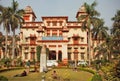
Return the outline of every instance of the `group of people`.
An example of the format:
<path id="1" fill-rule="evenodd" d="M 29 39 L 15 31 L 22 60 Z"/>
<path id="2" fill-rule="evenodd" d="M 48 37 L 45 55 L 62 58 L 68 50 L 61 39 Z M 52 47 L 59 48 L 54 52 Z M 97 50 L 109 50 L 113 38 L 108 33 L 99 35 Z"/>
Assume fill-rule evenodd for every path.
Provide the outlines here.
<path id="1" fill-rule="evenodd" d="M 29 74 L 30 70 L 30 61 L 29 60 L 27 61 L 25 66 L 26 70 L 24 70 L 21 74 L 17 74 L 13 76 L 15 77 L 20 77 L 27 76 Z M 55 79 L 59 78 L 58 77 L 58 76 L 55 70 L 54 70 L 52 74 L 52 78 Z M 35 69 L 37 72 L 36 68 Z"/>

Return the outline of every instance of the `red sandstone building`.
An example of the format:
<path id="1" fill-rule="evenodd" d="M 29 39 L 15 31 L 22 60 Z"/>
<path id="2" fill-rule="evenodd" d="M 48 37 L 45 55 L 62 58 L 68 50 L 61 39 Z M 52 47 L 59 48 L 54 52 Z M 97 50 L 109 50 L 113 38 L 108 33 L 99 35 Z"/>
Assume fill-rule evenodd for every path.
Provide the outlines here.
<path id="1" fill-rule="evenodd" d="M 68 21 L 68 16 L 42 16 L 42 21 L 35 21 L 36 17 L 36 16 L 31 7 L 29 6 L 28 5 L 25 9 L 25 11 L 24 18 L 25 22 L 21 28 L 20 36 L 21 42 L 20 40 L 22 47 L 22 59 L 25 60 L 32 60 L 37 58 L 36 53 L 36 47 L 39 45 L 45 45 L 49 50 L 50 51 L 48 59 L 51 60 L 59 60 L 61 61 L 65 59 L 72 60 L 83 60 L 88 61 L 89 56 L 88 53 L 88 41 L 89 41 L 93 42 L 93 40 L 91 39 L 88 40 L 87 35 L 87 31 L 82 31 L 81 28 L 82 20 L 81 22 L 73 21 Z M 86 15 L 83 5 L 79 10 L 76 15 L 76 18 L 81 15 Z M 93 59 L 93 52 L 92 54 L 93 48 L 91 52 L 91 56 Z"/>

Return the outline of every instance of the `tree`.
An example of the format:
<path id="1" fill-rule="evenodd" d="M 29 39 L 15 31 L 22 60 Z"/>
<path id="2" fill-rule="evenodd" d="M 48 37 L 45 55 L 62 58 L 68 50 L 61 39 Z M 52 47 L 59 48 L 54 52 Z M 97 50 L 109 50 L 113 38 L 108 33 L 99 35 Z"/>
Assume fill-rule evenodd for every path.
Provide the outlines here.
<path id="1" fill-rule="evenodd" d="M 102 77 L 98 74 L 95 74 L 91 80 L 92 81 L 102 81 Z"/>
<path id="2" fill-rule="evenodd" d="M 85 10 L 87 14 L 88 15 L 82 15 L 78 17 L 78 21 L 82 21 L 83 22 L 82 26 L 82 30 L 85 31 L 89 32 L 88 33 L 88 47 L 89 61 L 89 65 L 91 65 L 91 27 L 96 27 L 98 25 L 99 21 L 100 20 L 96 17 L 100 15 L 95 9 L 95 7 L 97 4 L 98 3 L 94 2 L 90 5 L 86 3 L 84 3 Z"/>
<path id="3" fill-rule="evenodd" d="M 104 26 L 104 22 L 101 18 L 99 25 L 92 29 L 92 33 L 93 31 L 92 35 L 94 39 L 98 40 L 98 44 L 97 47 L 94 48 L 94 53 L 96 49 L 97 51 L 97 55 L 94 57 L 97 57 L 100 61 L 100 56 L 103 56 L 104 59 L 106 59 L 106 55 L 104 55 L 105 51 L 104 46 L 104 44 L 102 44 L 105 40 L 105 38 L 106 40 L 108 36 L 109 36 L 107 32 L 108 29 L 109 28 Z M 103 42 L 100 42 L 101 41 Z"/>
<path id="4" fill-rule="evenodd" d="M 36 51 L 37 57 L 37 61 L 40 61 L 40 57 L 42 46 L 38 45 L 36 50 L 37 52 Z M 46 48 L 46 54 L 48 58 L 49 56 L 49 48 Z"/>
<path id="5" fill-rule="evenodd" d="M 5 57 L 7 54 L 7 45 L 8 33 L 10 33 L 10 23 L 9 19 L 10 15 L 9 11 L 10 11 L 8 7 L 4 7 L 0 5 L 0 24 L 2 24 L 6 32 L 5 39 L 5 43 L 6 41 L 5 46 Z"/>
<path id="6" fill-rule="evenodd" d="M 13 33 L 13 44 L 12 49 L 13 59 L 14 57 L 15 53 L 14 55 L 15 51 L 15 31 L 18 27 L 22 27 L 21 26 L 24 21 L 22 17 L 24 13 L 24 10 L 22 9 L 19 10 L 18 8 L 18 4 L 17 1 L 15 1 L 13 0 L 12 5 L 13 6 L 9 7 L 10 11 L 9 14 L 10 12 L 10 23 L 11 29 Z"/>
<path id="7" fill-rule="evenodd" d="M 111 19 L 114 21 L 113 26 L 112 30 L 111 28 L 111 33 L 113 37 L 114 50 L 116 54 L 120 54 L 120 42 L 119 44 L 120 38 L 120 10 L 118 10 L 114 17 Z"/>
<path id="8" fill-rule="evenodd" d="M 7 77 L 3 76 L 0 76 L 0 81 L 8 81 Z"/>
<path id="9" fill-rule="evenodd" d="M 100 44 L 100 40 L 105 40 L 108 36 L 108 32 L 107 34 L 108 27 L 104 26 L 104 22 L 101 18 L 101 20 L 98 26 L 94 27 L 92 30 L 93 34 L 93 38 L 98 40 Z"/>
<path id="10" fill-rule="evenodd" d="M 37 50 L 36 54 L 37 52 L 37 61 L 40 61 L 40 57 L 42 46 L 37 46 L 36 52 Z"/>
<path id="11" fill-rule="evenodd" d="M 120 78 L 120 59 L 117 64 L 115 66 L 113 70 L 114 70 L 114 75 L 118 78 Z"/>

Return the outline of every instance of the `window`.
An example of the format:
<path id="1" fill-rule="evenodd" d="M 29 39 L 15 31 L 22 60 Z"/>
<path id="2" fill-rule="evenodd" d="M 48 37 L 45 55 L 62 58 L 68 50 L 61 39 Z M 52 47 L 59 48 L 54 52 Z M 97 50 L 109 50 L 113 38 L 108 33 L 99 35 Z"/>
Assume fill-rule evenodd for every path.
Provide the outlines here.
<path id="1" fill-rule="evenodd" d="M 78 38 L 74 38 L 73 41 L 74 44 L 79 44 L 79 42 Z"/>
<path id="2" fill-rule="evenodd" d="M 31 53 L 31 59 L 35 59 L 35 53 Z"/>
<path id="3" fill-rule="evenodd" d="M 71 60 L 71 53 L 68 53 L 68 60 Z"/>
<path id="4" fill-rule="evenodd" d="M 57 30 L 52 30 L 52 36 L 57 36 Z"/>
<path id="5" fill-rule="evenodd" d="M 50 36 L 50 30 L 47 30 L 47 36 Z"/>
<path id="6" fill-rule="evenodd" d="M 50 21 L 48 21 L 47 24 L 47 26 L 50 26 Z"/>
<path id="7" fill-rule="evenodd" d="M 25 41 L 28 42 L 28 38 L 25 38 Z"/>
<path id="8" fill-rule="evenodd" d="M 86 53 L 81 53 L 81 59 L 84 60 L 84 54 Z"/>
<path id="9" fill-rule="evenodd" d="M 74 49 L 78 49 L 78 47 L 74 47 Z"/>
<path id="10" fill-rule="evenodd" d="M 61 22 L 60 20 L 59 25 L 62 26 L 62 21 Z"/>
<path id="11" fill-rule="evenodd" d="M 51 22 L 53 23 L 53 26 L 57 26 L 57 22 L 55 21 Z"/>
<path id="12" fill-rule="evenodd" d="M 27 51 L 28 51 L 28 47 L 23 48 Z"/>
<path id="13" fill-rule="evenodd" d="M 28 53 L 25 53 L 25 59 L 28 59 Z"/>
<path id="14" fill-rule="evenodd" d="M 35 38 L 30 38 L 30 44 L 36 44 Z"/>
<path id="15" fill-rule="evenodd" d="M 59 31 L 59 36 L 62 36 L 62 31 Z"/>
<path id="16" fill-rule="evenodd" d="M 29 20 L 29 16 L 24 16 L 24 20 Z"/>
<path id="17" fill-rule="evenodd" d="M 34 49 L 36 48 L 32 47 L 31 50 L 34 51 Z"/>
<path id="18" fill-rule="evenodd" d="M 70 41 L 70 37 L 68 37 L 68 41 Z"/>
<path id="19" fill-rule="evenodd" d="M 81 49 L 85 49 L 85 47 L 80 47 Z"/>
<path id="20" fill-rule="evenodd" d="M 84 42 L 84 37 L 81 37 L 81 42 Z"/>

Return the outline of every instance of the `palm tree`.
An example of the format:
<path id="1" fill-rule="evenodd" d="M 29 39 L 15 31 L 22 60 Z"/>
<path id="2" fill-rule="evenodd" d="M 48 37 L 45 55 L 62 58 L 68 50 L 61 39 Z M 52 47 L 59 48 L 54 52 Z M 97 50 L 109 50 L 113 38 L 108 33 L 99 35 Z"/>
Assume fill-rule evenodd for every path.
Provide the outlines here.
<path id="1" fill-rule="evenodd" d="M 108 60 L 111 61 L 111 56 L 113 52 L 113 39 L 112 41 L 113 37 L 111 36 L 109 36 L 104 43 L 105 43 L 105 46 L 104 46 L 106 50 L 106 52 L 108 56 Z"/>
<path id="2" fill-rule="evenodd" d="M 22 9 L 19 10 L 18 8 L 18 4 L 17 1 L 15 1 L 13 0 L 12 5 L 13 6 L 9 7 L 10 11 L 9 14 L 10 12 L 10 21 L 11 29 L 13 33 L 13 48 L 12 46 L 13 50 L 12 48 L 13 59 L 14 57 L 15 53 L 14 55 L 15 51 L 15 31 L 18 27 L 22 27 L 21 26 L 24 21 L 22 17 L 24 12 L 24 10 Z"/>
<path id="3" fill-rule="evenodd" d="M 81 21 L 82 19 L 83 24 L 82 25 L 82 29 L 83 31 L 87 31 L 88 33 L 88 47 L 89 61 L 89 65 L 91 65 L 91 27 L 96 27 L 98 24 L 99 19 L 96 17 L 100 15 L 95 9 L 95 7 L 97 4 L 98 3 L 94 2 L 90 5 L 86 3 L 84 3 L 85 10 L 87 14 L 88 15 L 82 15 L 78 17 L 78 21 Z"/>
<path id="4" fill-rule="evenodd" d="M 97 60 L 98 60 L 102 59 L 100 57 L 101 55 L 103 59 L 108 59 L 108 51 L 107 53 L 108 50 L 105 42 L 102 43 L 98 46 L 94 48 L 94 52 L 98 51 L 97 52 L 97 55 L 96 53 L 95 58 L 97 58 Z"/>
<path id="5" fill-rule="evenodd" d="M 117 13 L 112 19 L 114 21 L 112 31 L 111 32 L 113 37 L 114 49 L 118 55 L 119 53 L 120 55 L 120 42 L 119 44 L 120 38 L 120 10 L 118 10 Z M 117 50 L 116 51 L 116 49 L 117 49 Z"/>
<path id="6" fill-rule="evenodd" d="M 98 40 L 98 41 L 100 45 L 100 40 L 104 40 L 102 39 L 106 40 L 104 39 L 108 37 L 108 32 L 107 34 L 108 27 L 106 27 L 104 26 L 104 22 L 101 18 L 101 20 L 98 26 L 94 27 L 92 30 L 93 34 L 92 32 L 93 36 L 93 38 Z"/>
<path id="7" fill-rule="evenodd" d="M 10 26 L 9 23 L 10 25 L 9 17 L 10 15 L 9 10 L 10 12 L 9 8 L 5 7 L 4 7 L 0 5 L 0 24 L 2 24 L 6 32 L 5 39 L 5 57 L 7 54 L 7 45 L 8 33 L 10 33 Z"/>

